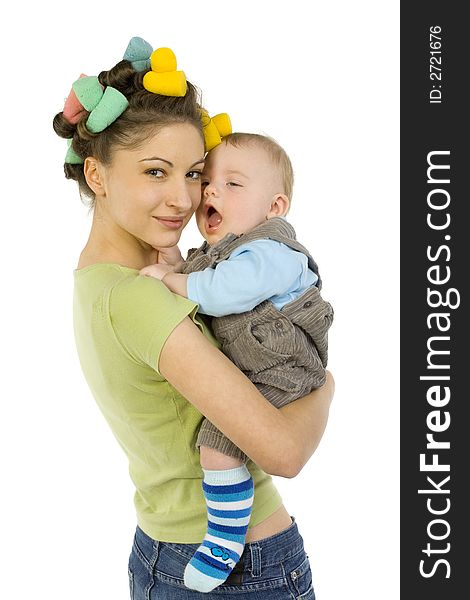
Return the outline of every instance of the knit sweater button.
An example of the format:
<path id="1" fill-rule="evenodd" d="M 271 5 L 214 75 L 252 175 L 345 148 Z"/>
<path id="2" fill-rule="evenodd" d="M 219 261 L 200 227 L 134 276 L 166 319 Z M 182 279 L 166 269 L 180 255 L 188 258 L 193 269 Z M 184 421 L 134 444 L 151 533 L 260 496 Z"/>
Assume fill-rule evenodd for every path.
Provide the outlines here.
<path id="1" fill-rule="evenodd" d="M 279 320 L 278 319 L 275 323 L 275 327 L 279 329 L 282 329 L 283 327 L 283 325 L 281 321 Z"/>
<path id="2" fill-rule="evenodd" d="M 310 308 L 312 305 L 313 304 L 312 301 L 307 301 L 303 306 L 303 308 Z"/>

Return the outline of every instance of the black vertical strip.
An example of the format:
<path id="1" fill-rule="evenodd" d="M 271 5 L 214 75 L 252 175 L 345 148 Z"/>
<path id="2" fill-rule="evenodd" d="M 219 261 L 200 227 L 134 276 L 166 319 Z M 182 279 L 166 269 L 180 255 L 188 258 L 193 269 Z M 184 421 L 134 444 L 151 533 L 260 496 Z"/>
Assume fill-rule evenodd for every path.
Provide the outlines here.
<path id="1" fill-rule="evenodd" d="M 451 600 L 468 596 L 470 592 L 469 537 L 470 440 L 469 406 L 470 402 L 470 315 L 468 311 L 470 268 L 470 196 L 467 183 L 470 171 L 469 105 L 467 98 L 469 71 L 469 26 L 463 15 L 465 3 L 430 1 L 401 3 L 401 349 L 401 599 Z"/>

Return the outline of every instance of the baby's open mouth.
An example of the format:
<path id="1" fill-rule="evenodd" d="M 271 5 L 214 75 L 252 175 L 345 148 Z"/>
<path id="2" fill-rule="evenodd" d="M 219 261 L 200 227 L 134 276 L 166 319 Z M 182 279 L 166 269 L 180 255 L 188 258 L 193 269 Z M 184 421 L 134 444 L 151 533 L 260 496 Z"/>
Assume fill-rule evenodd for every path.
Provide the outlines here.
<path id="1" fill-rule="evenodd" d="M 212 231 L 218 228 L 218 227 L 222 221 L 222 217 L 218 211 L 212 206 L 208 205 L 206 211 L 206 227 L 207 231 Z"/>

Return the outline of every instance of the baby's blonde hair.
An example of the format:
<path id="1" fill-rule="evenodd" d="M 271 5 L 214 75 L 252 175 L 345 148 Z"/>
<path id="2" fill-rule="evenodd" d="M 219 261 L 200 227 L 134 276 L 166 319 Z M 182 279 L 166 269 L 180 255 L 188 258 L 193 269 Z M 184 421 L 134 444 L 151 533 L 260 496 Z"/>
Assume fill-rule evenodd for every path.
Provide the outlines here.
<path id="1" fill-rule="evenodd" d="M 237 132 L 229 135 L 223 138 L 223 142 L 229 143 L 235 147 L 241 147 L 251 145 L 259 147 L 265 150 L 273 164 L 274 167 L 280 170 L 282 183 L 284 188 L 283 191 L 291 202 L 292 197 L 294 180 L 294 175 L 291 162 L 285 150 L 271 137 L 258 134 Z"/>

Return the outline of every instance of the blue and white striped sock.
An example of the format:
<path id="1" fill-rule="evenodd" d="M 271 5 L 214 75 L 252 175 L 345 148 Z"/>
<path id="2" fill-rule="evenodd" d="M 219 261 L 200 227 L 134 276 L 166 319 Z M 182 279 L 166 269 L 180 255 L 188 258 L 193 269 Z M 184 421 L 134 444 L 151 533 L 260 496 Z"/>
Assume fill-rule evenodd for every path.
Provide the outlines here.
<path id="1" fill-rule="evenodd" d="M 240 558 L 244 548 L 246 535 L 251 514 L 254 494 L 254 486 L 252 478 L 246 466 L 242 466 L 224 471 L 204 470 L 203 488 L 208 510 L 208 531 L 203 541 L 185 568 L 184 579 L 186 587 L 202 592 L 209 592 L 226 580 Z"/>

